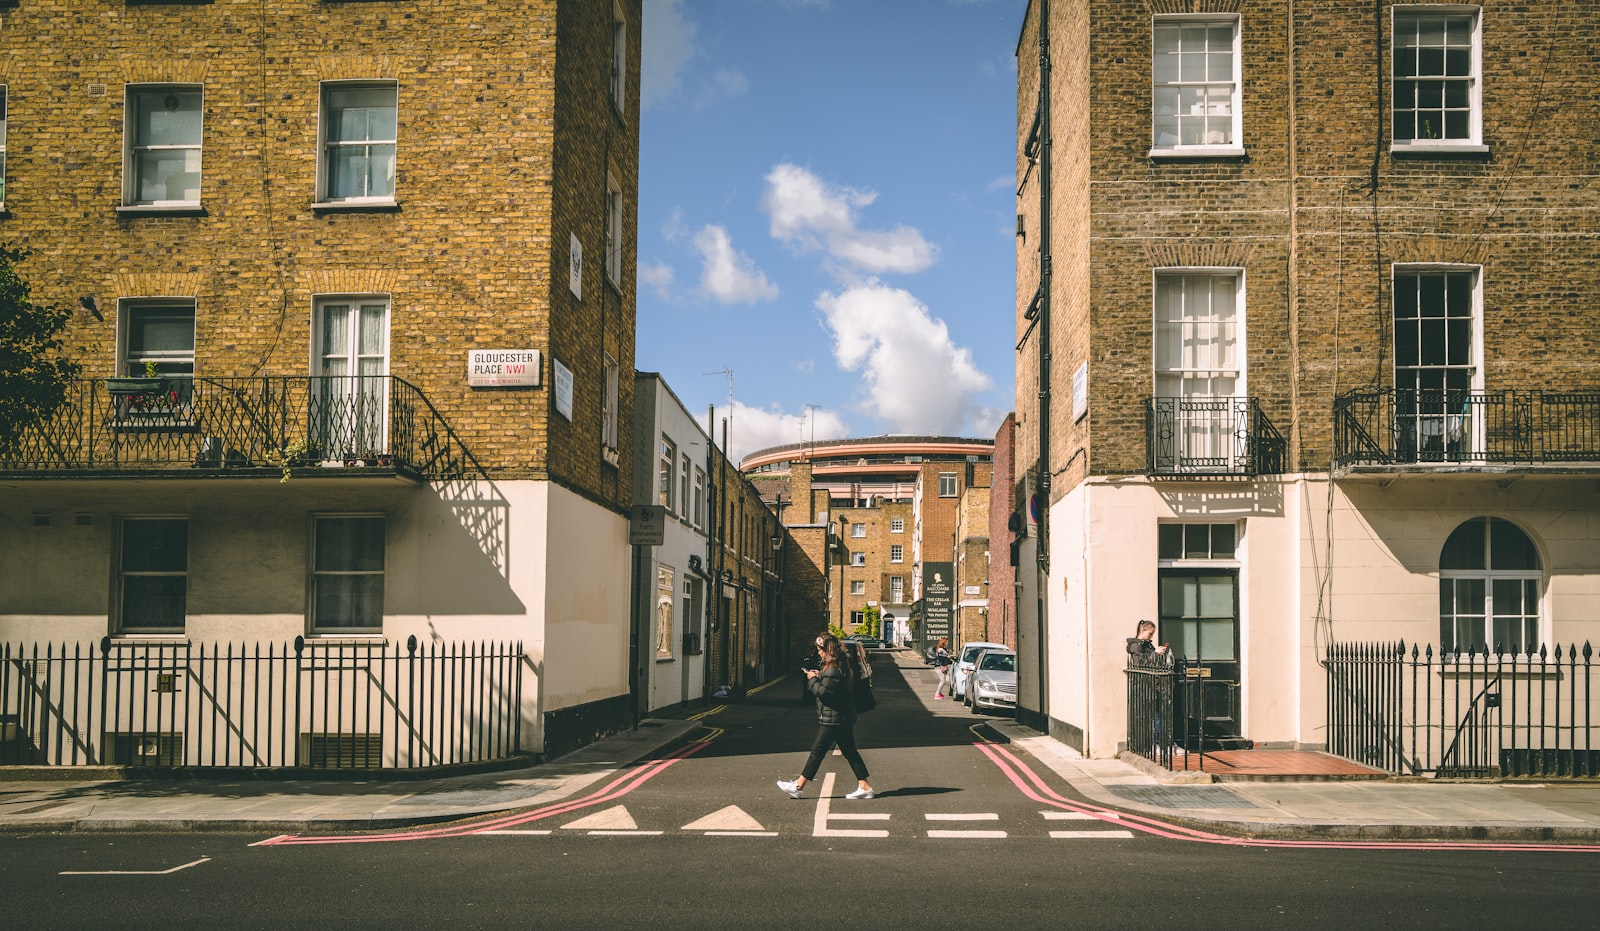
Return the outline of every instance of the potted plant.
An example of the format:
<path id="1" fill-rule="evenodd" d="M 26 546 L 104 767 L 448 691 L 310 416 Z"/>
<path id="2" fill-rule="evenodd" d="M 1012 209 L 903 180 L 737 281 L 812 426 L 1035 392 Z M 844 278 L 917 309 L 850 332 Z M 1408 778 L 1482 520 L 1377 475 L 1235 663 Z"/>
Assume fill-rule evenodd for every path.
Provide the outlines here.
<path id="1" fill-rule="evenodd" d="M 192 380 L 186 377 L 165 377 L 159 374 L 156 362 L 147 359 L 144 364 L 145 376 L 124 376 L 105 379 L 108 392 L 112 397 L 119 417 L 144 417 L 157 416 L 170 417 L 179 414 L 188 402 L 192 391 Z"/>

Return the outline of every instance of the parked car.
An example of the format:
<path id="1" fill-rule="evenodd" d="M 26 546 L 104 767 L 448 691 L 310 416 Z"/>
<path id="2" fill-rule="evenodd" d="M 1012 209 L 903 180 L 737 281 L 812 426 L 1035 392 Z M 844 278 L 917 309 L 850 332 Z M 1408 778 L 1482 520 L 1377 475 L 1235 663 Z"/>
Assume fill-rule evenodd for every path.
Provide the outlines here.
<path id="1" fill-rule="evenodd" d="M 1015 714 L 1016 704 L 1016 652 L 1004 648 L 984 650 L 976 656 L 964 687 L 964 703 L 980 713 L 989 708 L 1008 710 Z"/>
<path id="2" fill-rule="evenodd" d="M 972 668 L 974 660 L 978 654 L 987 649 L 1008 649 L 1004 644 L 991 642 L 973 641 L 964 644 L 955 665 L 952 675 L 952 683 L 950 687 L 954 690 L 953 697 L 964 700 L 966 680 L 968 674 Z"/>

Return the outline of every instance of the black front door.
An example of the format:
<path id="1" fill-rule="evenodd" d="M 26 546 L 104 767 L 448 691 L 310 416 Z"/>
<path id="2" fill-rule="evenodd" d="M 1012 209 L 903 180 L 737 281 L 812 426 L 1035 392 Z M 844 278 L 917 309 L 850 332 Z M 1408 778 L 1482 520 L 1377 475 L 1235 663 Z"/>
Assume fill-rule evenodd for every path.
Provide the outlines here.
<path id="1" fill-rule="evenodd" d="M 1160 573 L 1160 614 L 1159 639 L 1187 661 L 1187 674 L 1177 684 L 1180 721 L 1175 722 L 1174 738 L 1184 743 L 1185 735 L 1202 736 L 1213 745 L 1240 737 L 1240 681 L 1238 605 L 1238 575 L 1236 570 L 1211 569 L 1163 569 Z"/>

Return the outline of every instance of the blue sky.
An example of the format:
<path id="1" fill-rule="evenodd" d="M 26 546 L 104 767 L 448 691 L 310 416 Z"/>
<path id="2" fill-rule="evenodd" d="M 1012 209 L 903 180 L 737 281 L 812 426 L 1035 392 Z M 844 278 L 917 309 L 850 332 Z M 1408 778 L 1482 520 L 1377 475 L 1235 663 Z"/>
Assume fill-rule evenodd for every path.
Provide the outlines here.
<path id="1" fill-rule="evenodd" d="M 729 380 L 720 370 L 732 369 L 733 455 L 777 444 L 888 433 L 928 433 L 990 437 L 1013 402 L 1015 48 L 1026 0 L 644 0 L 637 368 L 660 373 L 697 419 L 714 403 L 720 420 L 729 404 Z"/>

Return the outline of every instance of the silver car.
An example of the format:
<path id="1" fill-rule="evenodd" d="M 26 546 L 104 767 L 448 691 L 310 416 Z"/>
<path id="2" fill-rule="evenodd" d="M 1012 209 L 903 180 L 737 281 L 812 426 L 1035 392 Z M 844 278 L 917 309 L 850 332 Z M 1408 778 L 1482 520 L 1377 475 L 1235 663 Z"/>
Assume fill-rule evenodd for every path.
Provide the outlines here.
<path id="1" fill-rule="evenodd" d="M 1017 691 L 1016 668 L 1017 653 L 1008 649 L 991 649 L 980 652 L 975 658 L 968 674 L 962 700 L 976 711 L 981 712 L 986 709 L 1001 709 L 1015 712 Z"/>

